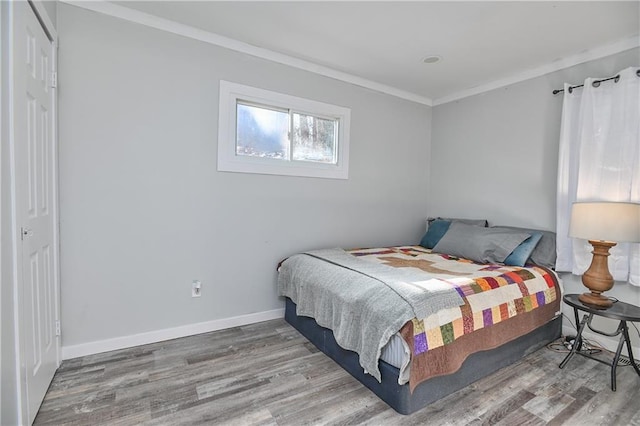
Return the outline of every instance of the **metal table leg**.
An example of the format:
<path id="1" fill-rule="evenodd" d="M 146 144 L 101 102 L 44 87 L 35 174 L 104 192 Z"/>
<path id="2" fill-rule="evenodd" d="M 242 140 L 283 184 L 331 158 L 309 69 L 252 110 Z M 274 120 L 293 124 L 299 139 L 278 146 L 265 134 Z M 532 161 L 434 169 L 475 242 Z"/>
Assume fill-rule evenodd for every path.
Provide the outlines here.
<path id="1" fill-rule="evenodd" d="M 632 349 L 631 343 L 628 332 L 626 321 L 624 321 L 623 328 L 623 335 L 627 348 L 629 359 L 631 364 L 635 370 L 638 375 L 640 376 L 640 369 L 638 365 L 636 364 Z"/>
<path id="2" fill-rule="evenodd" d="M 578 351 L 582 349 L 582 342 L 581 333 L 578 333 L 575 340 L 574 341 L 574 346 L 577 346 Z M 573 311 L 574 309 L 574 315 L 576 327 L 580 328 L 579 327 L 580 320 L 579 319 L 579 311 L 574 306 Z M 579 339 L 577 338 L 580 337 Z"/>
<path id="3" fill-rule="evenodd" d="M 580 321 L 576 338 L 570 352 L 566 356 L 562 362 L 560 363 L 559 368 L 564 368 L 568 362 L 575 354 L 582 345 L 582 334 L 585 327 L 588 321 L 593 314 L 584 314 L 582 321 Z M 575 314 L 577 320 L 577 310 Z"/>
<path id="4" fill-rule="evenodd" d="M 616 370 L 623 346 L 626 340 L 624 335 L 624 330 L 626 327 L 626 321 L 621 321 L 619 328 L 622 328 L 623 332 L 623 335 L 620 337 L 618 345 L 611 367 L 612 367 L 611 374 L 611 387 L 612 391 L 616 391 Z"/>

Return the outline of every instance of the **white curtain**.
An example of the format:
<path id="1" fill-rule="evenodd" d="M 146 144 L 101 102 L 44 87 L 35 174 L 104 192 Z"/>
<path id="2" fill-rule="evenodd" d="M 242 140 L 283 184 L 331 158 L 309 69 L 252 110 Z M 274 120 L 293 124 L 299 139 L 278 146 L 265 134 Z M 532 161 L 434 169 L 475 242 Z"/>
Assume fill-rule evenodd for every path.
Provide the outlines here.
<path id="1" fill-rule="evenodd" d="M 569 89 L 570 85 L 565 84 L 559 152 L 557 207 L 557 271 L 568 271 L 580 275 L 587 269 L 591 261 L 591 245 L 585 240 L 568 238 L 569 223 L 572 203 L 576 201 L 623 201 L 640 202 L 640 68 L 632 67 L 619 72 L 618 79 L 602 82 L 594 87 L 593 82 L 601 79 L 590 78 L 584 81 L 584 88 Z M 615 280 L 626 281 L 640 287 L 640 244 L 620 243 L 610 251 L 609 268 Z"/>

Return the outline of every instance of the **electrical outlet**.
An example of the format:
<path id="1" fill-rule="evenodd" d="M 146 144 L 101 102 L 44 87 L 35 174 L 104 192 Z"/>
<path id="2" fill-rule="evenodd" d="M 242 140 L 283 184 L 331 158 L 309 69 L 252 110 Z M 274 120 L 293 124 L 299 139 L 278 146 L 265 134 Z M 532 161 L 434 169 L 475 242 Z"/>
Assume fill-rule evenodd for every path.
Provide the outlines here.
<path id="1" fill-rule="evenodd" d="M 191 294 L 192 298 L 200 297 L 201 295 L 201 282 L 198 280 L 194 280 L 192 281 Z"/>

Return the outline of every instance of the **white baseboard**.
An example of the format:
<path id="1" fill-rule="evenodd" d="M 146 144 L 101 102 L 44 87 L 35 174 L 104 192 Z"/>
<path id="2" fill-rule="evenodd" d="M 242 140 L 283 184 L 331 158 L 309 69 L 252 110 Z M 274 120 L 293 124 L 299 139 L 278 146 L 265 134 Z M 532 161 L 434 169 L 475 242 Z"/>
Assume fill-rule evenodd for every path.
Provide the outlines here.
<path id="1" fill-rule="evenodd" d="M 115 350 L 121 349 L 178 338 L 235 327 L 284 317 L 284 309 L 276 309 L 274 310 L 261 312 L 227 318 L 192 324 L 173 328 L 158 330 L 142 333 L 69 346 L 62 346 L 62 358 L 63 360 Z"/>
<path id="2" fill-rule="evenodd" d="M 616 352 L 620 336 L 610 337 L 605 336 L 586 330 L 582 334 L 585 339 L 586 339 L 598 344 L 609 351 Z M 571 326 L 563 324 L 562 331 L 563 336 L 576 336 L 577 333 L 576 329 Z M 636 360 L 640 359 L 640 347 L 632 346 L 633 355 Z M 624 347 L 622 351 L 622 355 L 626 356 L 628 355 L 626 347 Z M 629 331 L 631 335 L 632 330 Z"/>

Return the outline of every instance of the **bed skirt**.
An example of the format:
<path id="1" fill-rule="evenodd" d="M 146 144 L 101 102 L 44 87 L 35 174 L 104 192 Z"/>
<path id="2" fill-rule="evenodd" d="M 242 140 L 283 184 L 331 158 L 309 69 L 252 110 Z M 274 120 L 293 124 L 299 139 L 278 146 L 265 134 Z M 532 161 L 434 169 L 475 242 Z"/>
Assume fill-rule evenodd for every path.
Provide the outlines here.
<path id="1" fill-rule="evenodd" d="M 449 375 L 431 378 L 417 386 L 412 394 L 409 390 L 409 384 L 398 385 L 399 369 L 383 361 L 378 362 L 382 378 L 381 384 L 372 376 L 365 373 L 359 363 L 358 355 L 354 352 L 341 348 L 336 342 L 331 330 L 318 325 L 313 318 L 296 315 L 296 304 L 286 297 L 285 320 L 295 328 L 321 351 L 327 355 L 400 414 L 410 414 L 437 400 L 457 391 L 503 367 L 507 366 L 558 338 L 561 334 L 562 318 L 558 316 L 543 326 L 527 334 L 494 349 L 475 353 L 469 356 L 458 371 Z"/>

